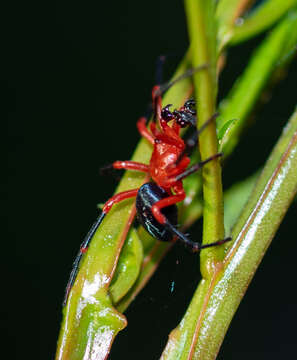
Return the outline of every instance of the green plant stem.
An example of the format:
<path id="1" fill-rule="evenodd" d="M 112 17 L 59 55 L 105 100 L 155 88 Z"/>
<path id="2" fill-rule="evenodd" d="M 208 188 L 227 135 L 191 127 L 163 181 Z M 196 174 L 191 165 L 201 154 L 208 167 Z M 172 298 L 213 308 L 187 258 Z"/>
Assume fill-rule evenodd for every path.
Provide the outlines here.
<path id="1" fill-rule="evenodd" d="M 235 226 L 232 235 L 235 241 L 229 250 L 224 260 L 221 268 L 217 268 L 211 279 L 202 280 L 180 325 L 170 334 L 168 343 L 162 355 L 162 360 L 177 359 L 214 360 L 216 356 L 232 318 L 241 300 L 281 221 L 297 191 L 297 110 L 293 115 L 268 160 L 247 204 Z"/>
<path id="2" fill-rule="evenodd" d="M 198 106 L 198 129 L 215 113 L 217 88 L 217 80 L 216 67 L 217 63 L 216 44 L 216 25 L 214 20 L 215 2 L 211 0 L 185 0 L 185 6 L 188 23 L 188 30 L 190 39 L 192 66 L 196 67 L 207 63 L 207 68 L 194 74 L 195 95 Z M 210 243 L 215 241 L 224 237 L 223 206 L 223 198 L 220 161 L 216 159 L 205 165 L 202 170 L 203 182 L 204 211 L 203 222 L 203 243 Z M 211 122 L 199 137 L 199 147 L 202 160 L 206 159 L 211 156 L 217 153 L 217 142 L 215 122 Z M 201 253 L 201 270 L 204 277 L 210 276 L 217 262 L 221 261 L 223 257 L 223 250 L 221 246 L 216 248 L 211 248 Z"/>

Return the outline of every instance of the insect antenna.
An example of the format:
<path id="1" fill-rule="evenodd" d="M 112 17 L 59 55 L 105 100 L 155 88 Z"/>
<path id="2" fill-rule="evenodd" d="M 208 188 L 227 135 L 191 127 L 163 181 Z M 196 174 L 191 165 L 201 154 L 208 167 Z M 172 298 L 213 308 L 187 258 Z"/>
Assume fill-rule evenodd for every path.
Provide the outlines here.
<path id="1" fill-rule="evenodd" d="M 155 94 L 156 96 L 160 96 L 171 87 L 178 82 L 188 77 L 191 77 L 194 73 L 198 71 L 203 70 L 209 67 L 209 65 L 208 64 L 204 64 L 193 68 L 191 68 L 187 70 L 182 74 L 171 81 L 168 82 L 163 84 L 159 85 L 159 89 L 157 90 Z"/>
<path id="2" fill-rule="evenodd" d="M 156 82 L 156 86 L 160 86 L 161 83 L 163 78 L 163 70 L 164 64 L 166 60 L 166 56 L 165 55 L 161 55 L 157 57 L 156 64 L 156 73 L 155 78 Z M 156 103 L 155 105 L 152 101 L 148 104 L 147 109 L 143 116 L 146 120 L 146 125 L 151 117 L 153 114 L 153 120 L 155 123 L 156 119 L 156 107 L 155 109 Z"/>
<path id="3" fill-rule="evenodd" d="M 161 95 L 166 91 L 172 86 L 183 79 L 191 76 L 196 72 L 205 69 L 210 66 L 208 64 L 204 64 L 193 68 L 191 68 L 184 72 L 182 75 L 178 76 L 174 79 L 173 80 L 163 84 L 154 86 L 152 93 L 152 100 L 154 112 L 153 118 L 153 122 L 156 122 L 157 116 L 160 120 L 161 116 Z"/>
<path id="4" fill-rule="evenodd" d="M 161 55 L 157 57 L 156 64 L 156 74 L 155 76 L 156 84 L 159 85 L 161 84 L 163 78 L 163 74 L 164 64 L 166 60 L 166 56 L 165 55 Z"/>

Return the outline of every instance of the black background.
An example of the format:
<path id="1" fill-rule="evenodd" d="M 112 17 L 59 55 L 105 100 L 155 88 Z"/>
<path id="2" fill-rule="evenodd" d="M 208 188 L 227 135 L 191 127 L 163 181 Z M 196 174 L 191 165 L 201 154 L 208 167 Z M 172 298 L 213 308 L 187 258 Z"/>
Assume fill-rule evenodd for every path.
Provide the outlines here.
<path id="1" fill-rule="evenodd" d="M 9 215 L 2 242 L 10 247 L 13 239 L 16 245 L 16 264 L 11 266 L 10 250 L 3 250 L 4 279 L 8 279 L 7 291 L 3 291 L 3 298 L 8 300 L 12 310 L 2 305 L 2 321 L 3 339 L 16 340 L 16 345 L 10 349 L 20 358 L 53 359 L 61 316 L 61 302 L 73 259 L 84 235 L 97 214 L 96 203 L 105 201 L 112 193 L 117 181 L 99 176 L 99 168 L 117 159 L 129 159 L 139 138 L 135 125 L 137 118 L 143 114 L 150 99 L 150 91 L 154 83 L 155 61 L 159 54 L 172 54 L 165 68 L 165 78 L 169 78 L 188 45 L 183 5 L 181 1 L 80 2 L 10 2 L 10 8 L 3 11 L 3 53 L 7 60 L 2 67 L 3 103 L 7 136 L 3 140 L 7 162 L 1 190 L 7 201 L 2 208 L 2 215 Z M 277 359 L 281 356 L 291 358 L 295 350 L 295 324 L 297 319 L 295 289 L 296 265 L 296 203 L 291 207 L 280 228 L 235 316 L 221 349 L 218 359 Z M 129 325 L 115 340 L 110 359 L 157 359 L 167 340 L 168 333 L 178 324 L 197 284 L 199 269 L 196 258 L 179 246 L 175 246 L 152 280 L 126 313 Z M 270 102 L 258 111 L 258 126 L 250 128 L 224 169 L 224 183 L 226 187 L 250 174 L 264 162 L 280 132 L 294 108 L 296 100 L 296 62 L 291 66 L 286 80 L 276 87 Z M 244 67 L 252 50 L 263 37 L 260 37 L 230 51 L 227 65 L 222 74 L 219 97 L 224 97 Z M 171 293 L 172 280 L 176 286 Z"/>

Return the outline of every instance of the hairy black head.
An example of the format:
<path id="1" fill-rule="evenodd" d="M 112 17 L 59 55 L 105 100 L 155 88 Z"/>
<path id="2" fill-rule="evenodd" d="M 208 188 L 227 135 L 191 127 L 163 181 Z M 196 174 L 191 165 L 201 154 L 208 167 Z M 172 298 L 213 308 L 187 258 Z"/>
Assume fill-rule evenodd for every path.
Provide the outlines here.
<path id="1" fill-rule="evenodd" d="M 172 113 L 169 109 L 172 105 L 170 104 L 166 105 L 161 111 L 161 115 L 162 119 L 168 122 L 172 120 L 175 120 L 178 125 L 183 128 L 189 126 L 189 125 L 196 126 L 196 103 L 194 99 L 189 99 L 184 103 L 183 107 L 180 108 L 180 110 L 174 110 Z"/>

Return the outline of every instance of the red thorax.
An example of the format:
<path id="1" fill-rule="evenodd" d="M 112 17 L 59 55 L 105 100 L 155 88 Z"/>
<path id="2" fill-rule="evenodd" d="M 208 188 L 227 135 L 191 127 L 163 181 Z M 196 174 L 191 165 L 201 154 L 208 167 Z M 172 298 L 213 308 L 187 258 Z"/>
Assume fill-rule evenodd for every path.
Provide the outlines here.
<path id="1" fill-rule="evenodd" d="M 185 170 L 189 164 L 190 160 L 186 155 L 182 156 L 182 154 L 185 148 L 185 144 L 183 140 L 180 136 L 180 126 L 174 122 L 171 128 L 166 122 L 165 122 L 160 123 L 162 127 L 161 131 L 157 131 L 155 124 L 151 122 L 151 130 L 155 137 L 155 142 L 153 151 L 149 166 L 152 179 L 160 186 L 169 191 L 169 190 L 175 183 L 174 176 Z"/>

